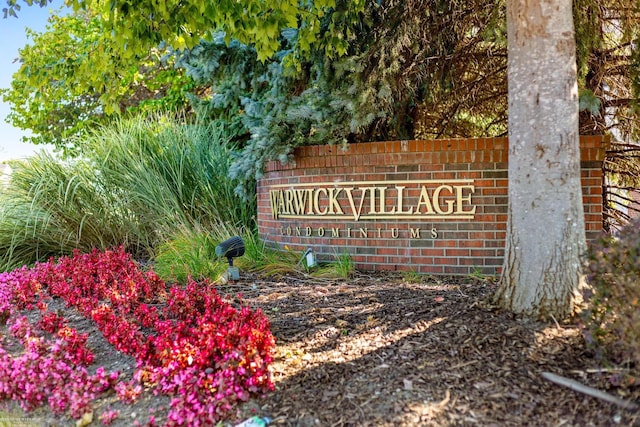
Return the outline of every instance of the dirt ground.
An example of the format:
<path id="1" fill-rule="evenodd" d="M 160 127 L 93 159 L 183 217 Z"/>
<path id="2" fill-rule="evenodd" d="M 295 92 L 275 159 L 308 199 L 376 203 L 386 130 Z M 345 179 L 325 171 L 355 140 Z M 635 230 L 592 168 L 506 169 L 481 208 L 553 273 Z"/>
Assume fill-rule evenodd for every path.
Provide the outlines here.
<path id="1" fill-rule="evenodd" d="M 635 403 L 640 403 L 640 388 L 636 371 L 606 363 L 587 348 L 579 327 L 571 324 L 542 324 L 520 319 L 492 307 L 489 300 L 496 287 L 491 281 L 469 278 L 444 279 L 378 275 L 358 275 L 346 281 L 300 277 L 270 279 L 244 274 L 240 280 L 220 288 L 221 292 L 233 296 L 241 292 L 244 303 L 263 310 L 271 320 L 277 346 L 272 372 L 276 390 L 265 397 L 247 402 L 224 426 L 231 426 L 253 415 L 268 416 L 278 426 L 640 426 L 640 414 L 548 381 L 542 375 L 543 371 L 554 373 Z M 144 425 L 152 414 L 161 426 L 169 401 L 147 391 L 135 405 L 122 405 L 111 395 L 96 404 L 93 425 L 99 425 L 98 415 L 107 408 L 120 410 L 120 415 L 112 425 L 129 427 L 136 421 Z M 132 373 L 133 361 L 112 350 L 96 336 L 88 347 L 96 349 L 96 364 Z M 15 422 L 4 425 L 75 425 L 75 421 L 53 417 L 43 410 L 14 417 Z M 90 330 L 89 323 L 77 318 L 79 332 Z"/>

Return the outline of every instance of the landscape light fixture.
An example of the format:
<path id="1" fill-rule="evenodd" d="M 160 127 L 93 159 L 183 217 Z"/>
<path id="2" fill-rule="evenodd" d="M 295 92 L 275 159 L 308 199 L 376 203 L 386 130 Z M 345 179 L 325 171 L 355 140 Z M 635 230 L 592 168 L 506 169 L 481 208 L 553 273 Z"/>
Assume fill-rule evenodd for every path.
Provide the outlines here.
<path id="1" fill-rule="evenodd" d="M 222 242 L 214 249 L 217 256 L 227 258 L 229 266 L 227 270 L 227 280 L 239 280 L 239 272 L 238 268 L 233 266 L 233 258 L 241 256 L 245 253 L 245 244 L 239 236 L 234 236 Z"/>
<path id="2" fill-rule="evenodd" d="M 312 268 L 316 266 L 317 266 L 317 260 L 312 248 L 308 248 L 303 255 L 303 259 L 305 259 L 307 268 Z"/>

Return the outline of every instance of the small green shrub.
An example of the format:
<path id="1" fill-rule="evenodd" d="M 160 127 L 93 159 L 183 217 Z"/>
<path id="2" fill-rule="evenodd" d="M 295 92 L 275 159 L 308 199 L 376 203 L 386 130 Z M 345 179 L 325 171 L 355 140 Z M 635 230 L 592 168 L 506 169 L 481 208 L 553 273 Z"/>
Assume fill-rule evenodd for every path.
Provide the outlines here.
<path id="1" fill-rule="evenodd" d="M 259 239 L 257 233 L 253 232 L 248 232 L 242 235 L 245 245 L 245 255 L 238 260 L 238 265 L 242 268 L 261 274 L 268 276 L 275 276 L 303 272 L 304 268 L 299 262 L 303 254 L 290 250 L 285 246 L 284 250 L 267 245 Z"/>
<path id="2" fill-rule="evenodd" d="M 197 280 L 208 279 L 214 282 L 223 274 L 227 267 L 227 260 L 216 257 L 215 250 L 216 245 L 222 240 L 206 231 L 189 228 L 179 233 L 174 237 L 159 245 L 154 258 L 154 271 L 166 282 L 175 282 L 186 284 L 190 278 Z"/>
<path id="3" fill-rule="evenodd" d="M 159 246 L 153 259 L 154 270 L 164 281 L 186 283 L 190 277 L 196 280 L 206 278 L 212 281 L 218 281 L 226 271 L 228 266 L 227 259 L 218 257 L 215 253 L 215 247 L 221 242 L 233 236 L 241 236 L 245 246 L 245 252 L 243 256 L 234 259 L 234 265 L 244 271 L 253 272 L 268 276 L 274 276 L 290 274 L 299 274 L 304 272 L 304 267 L 300 262 L 301 254 L 286 248 L 282 250 L 268 246 L 260 240 L 255 230 L 249 230 L 245 228 L 220 224 L 209 229 L 201 229 L 189 227 L 176 233 L 164 243 Z"/>
<path id="4" fill-rule="evenodd" d="M 586 323 L 586 339 L 600 351 L 607 347 L 609 352 L 608 356 L 620 358 L 620 361 L 630 361 L 640 365 L 640 219 L 622 229 L 618 237 L 604 236 L 591 244 L 587 254 L 588 262 L 587 271 L 590 287 L 586 292 L 585 299 L 588 308 L 583 312 Z"/>
<path id="5" fill-rule="evenodd" d="M 348 252 L 345 251 L 340 254 L 335 253 L 333 261 L 319 263 L 321 264 L 310 272 L 312 276 L 318 278 L 347 279 L 355 272 L 355 265 L 351 256 Z"/>
<path id="6" fill-rule="evenodd" d="M 420 283 L 422 279 L 422 275 L 411 268 L 409 271 L 403 271 L 401 274 L 404 281 L 408 283 Z"/>
<path id="7" fill-rule="evenodd" d="M 334 267 L 339 277 L 343 278 L 347 278 L 351 276 L 355 271 L 355 265 L 352 258 L 350 254 L 346 252 L 344 252 L 335 258 L 337 259 L 334 264 Z"/>

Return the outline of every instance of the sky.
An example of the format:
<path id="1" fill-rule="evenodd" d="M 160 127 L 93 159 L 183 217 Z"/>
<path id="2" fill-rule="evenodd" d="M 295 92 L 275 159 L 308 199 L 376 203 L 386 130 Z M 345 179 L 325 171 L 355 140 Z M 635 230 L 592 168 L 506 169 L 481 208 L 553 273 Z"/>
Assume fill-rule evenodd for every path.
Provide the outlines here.
<path id="1" fill-rule="evenodd" d="M 2 8 L 6 5 L 6 0 L 0 0 L 0 38 L 1 42 L 0 47 L 0 88 L 6 88 L 10 86 L 12 75 L 19 69 L 19 63 L 13 61 L 18 57 L 18 50 L 26 45 L 27 41 L 25 29 L 27 27 L 39 32 L 44 30 L 51 11 L 57 11 L 64 2 L 60 0 L 54 0 L 49 6 L 42 8 L 38 6 L 29 6 L 23 1 L 18 1 L 21 7 L 17 18 L 13 17 L 3 18 Z M 20 141 L 21 137 L 27 135 L 26 131 L 13 127 L 4 120 L 10 112 L 9 104 L 3 102 L 0 96 L 0 161 L 28 157 L 44 147 L 30 144 L 25 144 Z"/>

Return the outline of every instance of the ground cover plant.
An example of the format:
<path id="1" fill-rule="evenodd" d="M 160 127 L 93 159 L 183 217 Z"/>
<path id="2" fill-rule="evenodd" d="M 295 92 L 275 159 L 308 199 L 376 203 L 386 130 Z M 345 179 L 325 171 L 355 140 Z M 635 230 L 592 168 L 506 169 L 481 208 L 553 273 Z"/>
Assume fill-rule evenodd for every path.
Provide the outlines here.
<path id="1" fill-rule="evenodd" d="M 121 249 L 80 253 L 0 274 L 0 314 L 10 333 L 2 337 L 0 353 L 0 399 L 16 401 L 25 412 L 46 405 L 52 413 L 78 419 L 93 411 L 93 401 L 106 394 L 116 394 L 120 401 L 134 403 L 145 389 L 170 398 L 165 419 L 159 421 L 152 415 L 145 421 L 150 425 L 212 425 L 227 416 L 237 403 L 273 389 L 268 369 L 274 345 L 267 318 L 260 312 L 238 304 L 233 305 L 218 294 L 211 283 L 190 281 L 186 286 L 168 286 L 152 271 L 141 271 L 128 253 Z M 60 312 L 72 308 L 99 331 L 112 347 L 135 360 L 135 370 L 129 375 L 94 365 L 94 352 L 87 344 L 88 336 L 74 328 Z M 119 415 L 113 409 L 103 408 L 100 417 L 104 424 L 112 423 Z"/>

